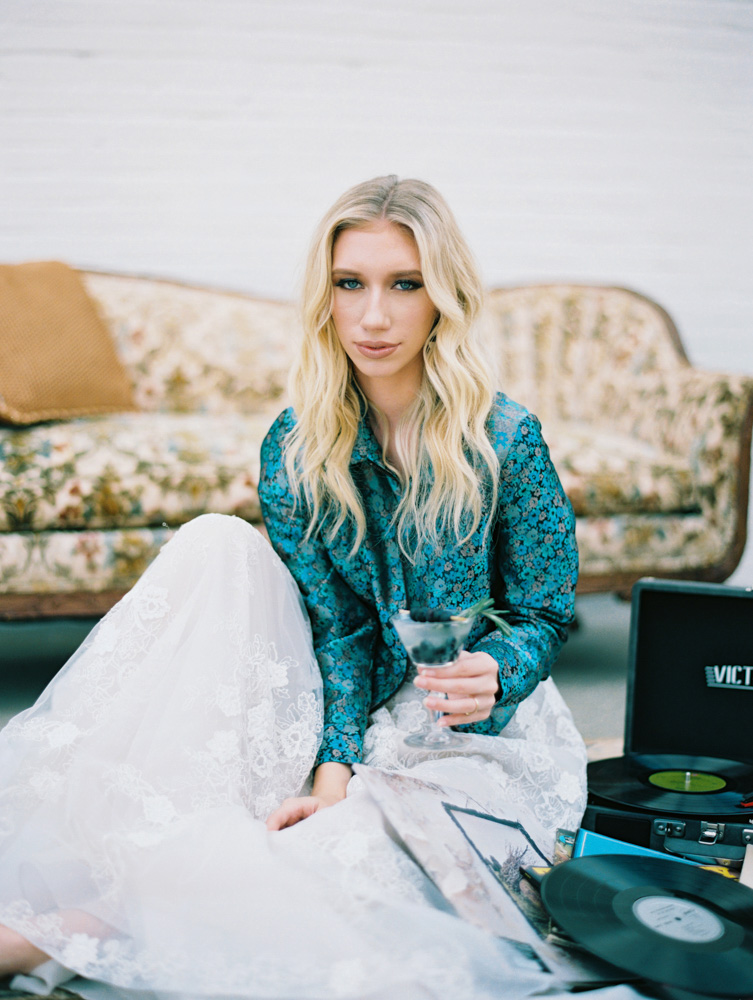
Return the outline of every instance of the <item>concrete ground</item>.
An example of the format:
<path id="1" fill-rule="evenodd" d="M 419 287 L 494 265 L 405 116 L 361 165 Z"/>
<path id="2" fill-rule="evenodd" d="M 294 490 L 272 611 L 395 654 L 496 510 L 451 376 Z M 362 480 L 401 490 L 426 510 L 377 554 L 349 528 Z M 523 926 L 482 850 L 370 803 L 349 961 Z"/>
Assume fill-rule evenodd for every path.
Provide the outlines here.
<path id="1" fill-rule="evenodd" d="M 554 678 L 573 713 L 577 725 L 587 741 L 615 741 L 623 736 L 630 606 L 610 595 L 589 595 L 577 599 L 579 628 L 572 633 L 553 671 Z M 31 704 L 57 670 L 85 637 L 95 621 L 68 619 L 44 622 L 0 622 L 0 727 L 14 714 Z"/>
<path id="2" fill-rule="evenodd" d="M 48 682 L 90 631 L 97 620 L 55 619 L 56 620 L 0 622 L 0 728 L 13 715 L 32 704 Z"/>
<path id="3" fill-rule="evenodd" d="M 598 742 L 600 747 L 591 749 L 590 757 L 619 755 L 622 746 L 626 701 L 630 615 L 630 603 L 617 599 L 614 595 L 598 594 L 578 598 L 576 609 L 579 627 L 572 633 L 551 673 L 571 710 L 577 726 L 588 743 Z"/>

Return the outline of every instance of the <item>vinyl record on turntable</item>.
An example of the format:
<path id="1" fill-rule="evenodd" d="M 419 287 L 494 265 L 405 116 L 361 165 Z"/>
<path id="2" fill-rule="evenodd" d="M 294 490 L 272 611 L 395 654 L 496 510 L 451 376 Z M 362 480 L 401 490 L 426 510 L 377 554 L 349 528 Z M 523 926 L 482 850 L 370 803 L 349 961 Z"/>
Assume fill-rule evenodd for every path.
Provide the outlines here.
<path id="1" fill-rule="evenodd" d="M 631 754 L 624 757 L 603 759 L 589 764 L 588 771 L 589 790 L 592 794 L 624 806 L 652 811 L 703 816 L 726 816 L 742 818 L 741 804 L 753 789 L 753 766 L 742 762 L 715 758 L 680 754 Z"/>
<path id="2" fill-rule="evenodd" d="M 553 867 L 541 883 L 542 902 L 556 923 L 574 939 L 596 955 L 617 966 L 661 984 L 690 991 L 704 997 L 738 997 L 753 993 L 753 890 L 708 871 L 659 858 L 618 855 L 601 855 L 574 859 Z"/>

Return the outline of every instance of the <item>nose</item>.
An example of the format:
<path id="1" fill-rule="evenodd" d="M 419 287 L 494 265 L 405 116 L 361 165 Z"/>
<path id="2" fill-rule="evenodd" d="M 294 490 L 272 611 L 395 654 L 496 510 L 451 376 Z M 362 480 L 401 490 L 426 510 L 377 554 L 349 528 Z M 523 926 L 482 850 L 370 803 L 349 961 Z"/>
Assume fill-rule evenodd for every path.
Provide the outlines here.
<path id="1" fill-rule="evenodd" d="M 365 304 L 365 309 L 361 321 L 362 328 L 368 331 L 383 331 L 389 329 L 391 324 L 384 297 L 380 290 L 375 289 L 369 294 Z"/>

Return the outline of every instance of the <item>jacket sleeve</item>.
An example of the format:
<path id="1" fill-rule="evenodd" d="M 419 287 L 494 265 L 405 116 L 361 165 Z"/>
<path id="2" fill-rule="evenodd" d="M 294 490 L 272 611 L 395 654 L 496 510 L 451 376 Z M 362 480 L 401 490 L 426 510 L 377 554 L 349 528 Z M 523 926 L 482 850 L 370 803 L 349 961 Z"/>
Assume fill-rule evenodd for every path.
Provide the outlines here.
<path id="1" fill-rule="evenodd" d="M 497 734 L 510 719 L 517 704 L 531 693 L 539 682 L 547 678 L 567 636 L 567 629 L 574 617 L 575 588 L 578 574 L 578 558 L 573 511 L 555 470 L 537 418 L 529 413 L 520 422 L 501 466 L 494 540 L 492 593 L 497 607 L 508 610 L 506 617 L 514 632 L 508 638 L 497 630 L 488 633 L 473 646 L 473 650 L 488 652 L 499 664 L 500 697 L 488 719 L 466 727 L 473 732 Z"/>
<path id="2" fill-rule="evenodd" d="M 333 565 L 325 545 L 318 535 L 305 538 L 309 520 L 307 503 L 302 497 L 295 503 L 282 458 L 284 420 L 279 417 L 263 444 L 259 493 L 263 517 L 272 545 L 288 568 L 301 591 L 310 619 L 315 654 L 322 674 L 324 706 L 324 730 L 315 765 L 330 761 L 349 763 L 361 761 L 363 754 L 363 739 L 367 726 L 371 696 L 371 667 L 378 626 L 375 614 L 352 590 Z"/>

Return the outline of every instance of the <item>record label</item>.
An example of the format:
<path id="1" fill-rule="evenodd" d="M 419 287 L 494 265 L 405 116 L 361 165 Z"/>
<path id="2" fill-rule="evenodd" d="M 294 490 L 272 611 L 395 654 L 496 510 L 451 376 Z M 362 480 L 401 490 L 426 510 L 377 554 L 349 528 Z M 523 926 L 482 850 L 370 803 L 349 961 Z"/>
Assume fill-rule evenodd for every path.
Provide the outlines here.
<path id="1" fill-rule="evenodd" d="M 724 933 L 724 924 L 713 912 L 689 900 L 679 899 L 662 894 L 645 896 L 635 901 L 633 905 L 633 913 L 640 922 L 651 930 L 676 940 L 698 943 L 710 942 L 721 938 Z"/>
<path id="2" fill-rule="evenodd" d="M 610 758 L 588 763 L 588 790 L 594 795 L 626 807 L 651 811 L 701 816 L 706 819 L 726 819 L 739 822 L 749 788 L 753 788 L 753 765 L 735 761 L 684 755 L 660 754 L 632 754 L 618 758 Z"/>
<path id="3" fill-rule="evenodd" d="M 727 781 L 719 775 L 703 772 L 684 770 L 666 770 L 649 773 L 647 780 L 653 785 L 664 790 L 694 794 L 705 793 L 722 790 L 726 787 Z"/>

